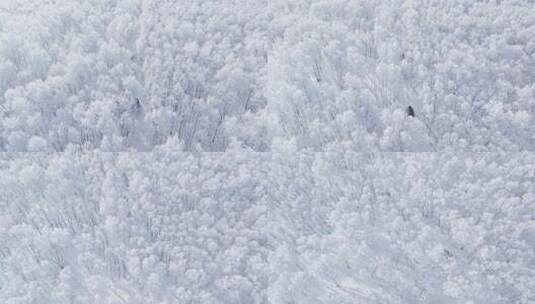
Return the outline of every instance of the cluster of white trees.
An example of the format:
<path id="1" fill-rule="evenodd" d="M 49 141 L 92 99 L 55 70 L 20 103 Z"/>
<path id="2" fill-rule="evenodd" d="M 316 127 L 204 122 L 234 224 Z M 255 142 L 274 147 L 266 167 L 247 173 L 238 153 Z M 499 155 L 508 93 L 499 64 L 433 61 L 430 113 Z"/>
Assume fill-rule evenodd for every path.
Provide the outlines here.
<path id="1" fill-rule="evenodd" d="M 266 303 L 268 238 L 262 231 L 267 216 L 265 187 L 261 183 L 262 156 L 243 156 L 232 154 L 194 156 L 187 154 L 124 154 L 49 155 L 37 154 L 33 156 L 2 155 L 0 162 L 0 278 L 0 303 L 15 304 L 164 303 Z M 251 174 L 257 169 L 258 176 Z"/>
<path id="2" fill-rule="evenodd" d="M 363 154 L 337 153 L 308 154 L 292 158 L 289 154 L 280 155 L 271 167 L 273 206 L 272 225 L 269 232 L 275 247 L 269 258 L 271 278 L 269 288 L 269 303 L 531 303 L 535 300 L 535 157 L 531 154 L 420 154 Z"/>
<path id="3" fill-rule="evenodd" d="M 274 303 L 497 303 L 532 303 L 535 299 L 535 157 L 530 154 L 362 154 L 349 152 L 296 154 L 290 153 L 253 154 L 238 150 L 221 154 L 194 155 L 181 153 L 117 154 L 68 154 L 1 155 L 0 165 L 0 302 L 8 304 L 31 303 Z"/>
<path id="4" fill-rule="evenodd" d="M 535 156 L 527 152 L 535 150 L 535 13 L 532 0 L 187 0 L 0 0 L 0 303 L 13 304 L 223 303 L 227 304 L 414 303 L 535 303 Z"/>
<path id="5" fill-rule="evenodd" d="M 341 149 L 395 151 L 513 151 L 534 149 L 535 24 L 531 1 L 508 0 L 487 2 L 403 0 L 371 1 L 350 0 L 234 1 L 76 0 L 37 3 L 27 0 L 6 0 L 0 8 L 0 151 L 63 151 L 69 145 L 82 149 L 109 151 L 147 151 L 161 145 L 180 151 L 224 151 L 235 141 L 257 151 L 276 150 L 278 143 L 291 144 L 305 150 L 333 151 Z M 410 105 L 415 109 L 416 117 L 408 118 L 404 111 Z"/>
<path id="6" fill-rule="evenodd" d="M 244 1 L 145 1 L 135 0 L 113 1 L 64 1 L 60 3 L 36 3 L 24 0 L 9 0 L 0 11 L 0 151 L 64 151 L 69 145 L 81 149 L 99 149 L 103 151 L 147 151 L 169 142 L 173 150 L 221 151 L 225 149 L 230 139 L 224 128 L 230 118 L 250 115 L 264 106 L 261 81 L 269 47 L 269 16 L 262 1 L 251 3 Z M 244 141 L 262 151 L 267 149 L 260 139 L 251 138 Z M 232 122 L 239 129 L 240 120 Z"/>
<path id="7" fill-rule="evenodd" d="M 378 1 L 303 1 L 292 10 L 292 16 L 286 24 L 283 41 L 276 44 L 268 65 L 268 81 L 266 85 L 267 105 L 265 115 L 268 120 L 275 117 L 270 134 L 296 144 L 299 148 L 317 151 L 337 151 L 350 149 L 354 151 L 512 151 L 533 149 L 534 111 L 535 24 L 532 1 L 414 1 L 400 0 Z M 410 118 L 404 113 L 409 104 L 416 110 L 416 118 Z"/>

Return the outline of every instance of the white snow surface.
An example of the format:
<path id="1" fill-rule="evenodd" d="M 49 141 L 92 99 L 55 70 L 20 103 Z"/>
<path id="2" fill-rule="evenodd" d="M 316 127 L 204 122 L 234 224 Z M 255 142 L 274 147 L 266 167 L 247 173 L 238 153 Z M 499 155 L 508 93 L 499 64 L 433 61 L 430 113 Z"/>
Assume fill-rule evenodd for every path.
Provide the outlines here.
<path id="1" fill-rule="evenodd" d="M 0 0 L 0 304 L 411 304 L 534 304 L 535 298 L 535 6 L 532 0 L 119 0 Z"/>

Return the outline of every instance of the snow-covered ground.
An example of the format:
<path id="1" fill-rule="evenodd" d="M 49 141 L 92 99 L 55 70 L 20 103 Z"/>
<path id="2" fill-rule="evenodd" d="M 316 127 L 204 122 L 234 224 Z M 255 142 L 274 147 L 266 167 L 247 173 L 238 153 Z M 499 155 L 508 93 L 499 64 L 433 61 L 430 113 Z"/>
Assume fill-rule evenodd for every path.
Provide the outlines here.
<path id="1" fill-rule="evenodd" d="M 189 304 L 458 304 L 535 304 L 535 5 L 532 0 L 471 1 L 448 0 L 0 0 L 0 303 L 13 304 Z"/>

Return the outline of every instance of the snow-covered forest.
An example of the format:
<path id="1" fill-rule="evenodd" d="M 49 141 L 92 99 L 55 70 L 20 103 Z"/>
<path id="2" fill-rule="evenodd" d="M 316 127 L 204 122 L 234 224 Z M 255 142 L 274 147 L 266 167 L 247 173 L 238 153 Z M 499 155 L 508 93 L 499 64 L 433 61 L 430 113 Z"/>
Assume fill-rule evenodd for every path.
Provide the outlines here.
<path id="1" fill-rule="evenodd" d="M 64 151 L 68 148 L 107 151 L 149 151 L 161 146 L 174 151 L 225 151 L 233 143 L 257 151 L 276 151 L 281 145 L 309 151 L 530 151 L 535 149 L 535 8 L 532 0 L 477 1 L 377 0 L 189 0 L 66 0 L 62 1 L 2 0 L 0 6 L 0 151 Z M 408 118 L 404 111 L 410 104 L 415 110 L 415 117 Z"/>
<path id="2" fill-rule="evenodd" d="M 0 0 L 0 303 L 21 304 L 535 304 L 535 3 L 531 0 L 11 0 Z"/>
<path id="3" fill-rule="evenodd" d="M 535 299 L 534 265 L 535 261 L 535 156 L 531 154 L 439 154 L 291 153 L 245 153 L 240 151 L 221 154 L 161 153 L 3 154 L 0 164 L 0 303 L 215 303 L 492 303 L 533 303 Z"/>

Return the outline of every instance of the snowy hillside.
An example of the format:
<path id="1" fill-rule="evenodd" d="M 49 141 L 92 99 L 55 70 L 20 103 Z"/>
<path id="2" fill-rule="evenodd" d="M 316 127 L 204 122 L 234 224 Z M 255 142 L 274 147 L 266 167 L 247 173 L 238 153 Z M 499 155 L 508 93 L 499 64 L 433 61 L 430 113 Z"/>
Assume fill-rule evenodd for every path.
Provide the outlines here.
<path id="1" fill-rule="evenodd" d="M 122 0 L 69 0 L 63 1 L 3 0 L 0 9 L 0 151 L 63 151 L 69 147 L 107 151 L 149 151 L 160 145 L 174 151 L 224 151 L 233 143 L 259 151 L 276 151 L 279 145 L 293 145 L 298 150 L 321 151 L 525 151 L 535 149 L 535 15 L 532 1 L 446 1 L 402 0 L 372 1 L 350 0 L 234 0 L 230 1 Z M 407 118 L 404 111 L 410 104 L 415 110 L 415 118 Z"/>
<path id="2" fill-rule="evenodd" d="M 0 304 L 528 304 L 535 302 L 535 4 L 530 0 L 135 0 L 0 0 Z"/>

